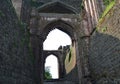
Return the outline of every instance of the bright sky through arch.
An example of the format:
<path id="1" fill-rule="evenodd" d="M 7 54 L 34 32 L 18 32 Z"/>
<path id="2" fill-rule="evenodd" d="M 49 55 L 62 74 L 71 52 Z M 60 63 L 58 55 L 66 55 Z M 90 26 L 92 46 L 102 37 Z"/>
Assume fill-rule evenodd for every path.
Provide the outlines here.
<path id="1" fill-rule="evenodd" d="M 65 33 L 58 29 L 56 29 L 52 30 L 48 35 L 47 38 L 44 42 L 43 45 L 43 49 L 46 50 L 59 50 L 57 49 L 61 46 L 71 45 L 72 41 L 71 43 L 71 40 L 70 36 L 69 36 Z M 56 61 L 54 57 L 53 56 L 52 54 L 46 61 L 48 62 L 45 64 L 45 67 L 50 67 L 50 73 L 51 71 L 52 77 L 53 79 L 58 78 L 58 71 L 57 67 L 59 67 L 55 65 L 55 61 Z"/>
<path id="2" fill-rule="evenodd" d="M 47 57 L 45 63 L 46 61 L 45 66 L 45 67 L 49 67 L 50 72 L 52 76 L 52 79 L 58 79 L 59 78 L 58 75 L 59 75 L 58 72 L 59 71 L 58 68 L 58 61 L 57 57 L 53 56 L 55 55 L 51 55 Z"/>
<path id="3" fill-rule="evenodd" d="M 61 46 L 71 45 L 71 38 L 65 33 L 58 29 L 56 29 L 52 30 L 48 35 L 47 38 L 44 42 L 43 45 L 43 49 L 46 50 L 58 50 L 59 46 L 63 45 Z"/>

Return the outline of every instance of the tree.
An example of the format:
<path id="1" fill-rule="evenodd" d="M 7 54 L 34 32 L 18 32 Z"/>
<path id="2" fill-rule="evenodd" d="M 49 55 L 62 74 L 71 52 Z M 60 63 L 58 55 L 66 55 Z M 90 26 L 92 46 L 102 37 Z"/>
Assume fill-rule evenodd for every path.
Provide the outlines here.
<path id="1" fill-rule="evenodd" d="M 45 79 L 52 79 L 52 75 L 51 75 L 49 67 L 45 67 Z"/>

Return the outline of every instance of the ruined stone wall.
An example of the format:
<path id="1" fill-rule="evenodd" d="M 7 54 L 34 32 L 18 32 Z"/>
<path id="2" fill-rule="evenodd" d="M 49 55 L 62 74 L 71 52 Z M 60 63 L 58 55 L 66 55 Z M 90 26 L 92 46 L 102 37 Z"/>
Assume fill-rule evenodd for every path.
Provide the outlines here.
<path id="1" fill-rule="evenodd" d="M 26 36 L 24 28 L 25 28 L 24 25 L 21 24 L 21 22 L 19 22 L 16 14 L 13 7 L 12 6 L 12 2 L 11 4 L 10 0 L 2 0 L 0 4 L 0 84 L 35 84 L 34 82 L 33 65 L 32 58 L 30 54 L 28 46 L 29 40 L 27 39 L 30 39 Z"/>
<path id="2" fill-rule="evenodd" d="M 101 0 L 83 0 L 82 6 L 83 6 L 81 13 L 83 14 L 81 14 L 82 20 L 82 24 L 84 25 L 81 25 L 85 27 L 84 28 L 85 32 L 84 30 L 85 35 L 89 35 L 95 27 L 97 24 L 101 14 L 103 11 L 103 7 L 102 9 L 103 3 L 103 1 Z"/>
<path id="3" fill-rule="evenodd" d="M 21 10 L 20 17 L 21 21 L 25 24 L 27 25 L 25 26 L 29 26 L 30 18 L 31 11 L 32 9 L 31 0 L 22 0 Z"/>
<path id="4" fill-rule="evenodd" d="M 93 34 L 90 39 L 90 53 L 89 58 L 90 68 L 91 74 L 95 84 L 119 84 L 120 82 L 120 51 L 120 23 L 119 25 L 120 19 L 120 5 L 119 0 L 114 7 L 108 12 L 106 16 L 102 18 L 102 19 L 99 23 L 97 27 L 97 29 Z"/>
<path id="5" fill-rule="evenodd" d="M 69 51 L 66 55 L 65 61 L 64 65 L 65 63 L 65 70 L 66 74 L 65 78 L 66 80 L 78 82 L 78 70 L 77 72 L 78 68 L 77 70 L 76 57 L 76 50 L 74 42 L 72 46 L 70 46 L 70 50 Z"/>
<path id="6" fill-rule="evenodd" d="M 68 53 L 66 54 L 65 63 L 66 74 L 70 73 L 73 68 L 75 68 L 76 62 L 76 57 L 75 48 L 75 44 L 74 46 L 70 46 L 70 49 Z"/>
<path id="7" fill-rule="evenodd" d="M 15 8 L 15 12 L 16 12 L 18 17 L 22 22 L 28 26 L 29 24 L 30 16 L 31 12 L 30 14 L 32 6 L 31 4 L 31 0 L 11 0 L 14 8 Z"/>

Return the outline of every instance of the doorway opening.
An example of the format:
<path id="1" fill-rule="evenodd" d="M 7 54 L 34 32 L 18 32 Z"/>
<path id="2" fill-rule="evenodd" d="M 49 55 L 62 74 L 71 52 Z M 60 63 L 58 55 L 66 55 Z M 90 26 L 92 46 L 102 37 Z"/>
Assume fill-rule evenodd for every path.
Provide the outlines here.
<path id="1" fill-rule="evenodd" d="M 46 58 L 45 63 L 45 67 L 44 65 L 45 69 L 45 79 L 59 79 L 59 70 L 57 69 L 59 69 L 58 65 L 59 67 L 58 58 L 57 57 L 53 55 L 50 55 Z"/>
<path id="2" fill-rule="evenodd" d="M 65 69 L 64 62 L 66 57 L 65 56 L 65 52 L 66 54 L 68 49 L 69 51 L 68 47 L 69 49 L 72 44 L 72 42 L 70 36 L 62 31 L 56 28 L 51 31 L 49 33 L 46 39 L 43 44 L 43 50 L 48 52 L 49 55 L 51 56 L 49 56 L 47 57 L 44 70 L 48 70 L 46 71 L 50 72 L 51 78 L 49 79 L 58 79 L 63 78 L 63 75 L 65 75 Z M 52 70 L 52 67 L 55 67 L 53 68 L 57 67 L 56 71 Z M 57 60 L 57 63 L 54 62 Z M 55 54 L 53 55 L 51 55 L 53 53 Z M 60 53 L 61 51 L 62 53 L 62 54 Z M 49 53 L 51 53 L 50 55 Z M 63 54 L 64 52 L 64 56 Z M 50 61 L 47 61 L 48 60 Z"/>
<path id="3" fill-rule="evenodd" d="M 61 46 L 71 45 L 72 43 L 70 36 L 65 33 L 62 31 L 56 28 L 57 29 L 52 30 L 48 35 L 46 40 L 44 41 L 43 45 L 43 49 L 46 50 L 59 50 L 57 49 Z"/>

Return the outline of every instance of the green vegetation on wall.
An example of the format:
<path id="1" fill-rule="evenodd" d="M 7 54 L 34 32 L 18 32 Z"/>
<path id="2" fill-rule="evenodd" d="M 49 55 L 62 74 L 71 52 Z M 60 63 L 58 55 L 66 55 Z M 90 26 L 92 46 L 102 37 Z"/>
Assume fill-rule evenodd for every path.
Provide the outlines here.
<path id="1" fill-rule="evenodd" d="M 103 0 L 104 5 L 107 6 L 112 2 L 115 2 L 115 0 Z"/>
<path id="2" fill-rule="evenodd" d="M 52 76 L 49 69 L 47 69 L 49 68 L 45 69 L 45 75 L 44 73 L 45 77 L 44 75 L 45 79 L 52 79 Z"/>
<path id="3" fill-rule="evenodd" d="M 105 3 L 106 8 L 102 15 L 102 17 L 104 17 L 114 5 L 115 4 L 115 0 L 113 0 L 110 2 Z M 108 0 L 106 0 L 106 1 L 107 1 Z"/>
<path id="4" fill-rule="evenodd" d="M 101 21 L 103 18 L 103 17 L 107 15 L 107 14 L 114 5 L 116 0 L 103 0 L 104 4 L 106 7 L 99 20 L 101 23 Z"/>

